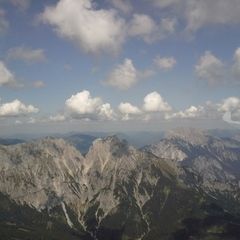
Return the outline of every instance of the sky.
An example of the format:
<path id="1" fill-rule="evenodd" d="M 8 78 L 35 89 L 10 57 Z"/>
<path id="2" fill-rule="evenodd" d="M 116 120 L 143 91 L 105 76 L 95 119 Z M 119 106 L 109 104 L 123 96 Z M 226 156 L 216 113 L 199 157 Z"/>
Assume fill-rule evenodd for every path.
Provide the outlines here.
<path id="1" fill-rule="evenodd" d="M 78 131 L 138 131 L 146 130 L 153 131 L 184 126 L 207 128 L 240 128 L 240 0 L 137 0 L 44 0 L 40 1 L 28 0 L 0 0 L 0 135 L 13 135 L 19 133 L 38 133 Z"/>

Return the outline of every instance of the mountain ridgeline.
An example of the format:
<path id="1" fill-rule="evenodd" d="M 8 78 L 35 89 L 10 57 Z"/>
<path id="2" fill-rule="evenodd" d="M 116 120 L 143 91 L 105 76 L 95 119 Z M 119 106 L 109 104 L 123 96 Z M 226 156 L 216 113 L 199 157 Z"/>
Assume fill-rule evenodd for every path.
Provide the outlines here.
<path id="1" fill-rule="evenodd" d="M 236 139 L 212 137 L 204 133 L 191 131 L 182 133 L 175 132 L 155 144 L 138 149 L 131 146 L 125 141 L 113 136 L 100 139 L 95 139 L 87 153 L 83 155 L 73 145 L 62 139 L 54 138 L 49 138 L 8 146 L 0 145 L 0 239 L 17 239 L 118 240 L 210 240 L 235 240 L 240 239 L 240 142 Z"/>

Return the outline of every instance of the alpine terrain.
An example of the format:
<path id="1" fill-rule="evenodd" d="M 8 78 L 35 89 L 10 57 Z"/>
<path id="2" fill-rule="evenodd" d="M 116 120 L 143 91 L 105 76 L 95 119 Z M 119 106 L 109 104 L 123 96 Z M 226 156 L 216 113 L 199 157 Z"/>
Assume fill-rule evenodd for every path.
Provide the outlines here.
<path id="1" fill-rule="evenodd" d="M 94 140 L 92 145 L 86 154 L 82 155 L 74 146 L 62 139 L 48 137 L 40 140 L 6 146 L 0 145 L 0 239 L 34 239 L 127 240 L 185 240 L 189 239 L 200 240 L 235 240 L 240 239 L 240 142 L 236 139 L 215 137 L 195 130 L 173 131 L 168 136 L 157 143 L 140 149 L 133 148 L 125 141 L 113 136 Z"/>

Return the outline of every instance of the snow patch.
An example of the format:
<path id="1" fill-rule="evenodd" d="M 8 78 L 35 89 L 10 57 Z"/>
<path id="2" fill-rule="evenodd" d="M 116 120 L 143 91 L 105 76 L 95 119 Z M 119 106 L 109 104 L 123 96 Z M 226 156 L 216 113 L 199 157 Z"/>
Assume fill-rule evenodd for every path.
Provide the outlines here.
<path id="1" fill-rule="evenodd" d="M 71 221 L 66 209 L 64 202 L 61 202 L 62 208 L 66 218 L 68 224 L 70 228 L 73 228 L 74 225 L 73 225 L 72 221 Z"/>

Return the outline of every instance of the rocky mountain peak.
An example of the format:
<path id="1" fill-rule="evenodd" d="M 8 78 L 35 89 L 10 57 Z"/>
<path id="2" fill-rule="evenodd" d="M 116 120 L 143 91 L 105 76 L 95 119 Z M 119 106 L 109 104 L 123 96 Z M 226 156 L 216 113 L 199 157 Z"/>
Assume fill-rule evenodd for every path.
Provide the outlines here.
<path id="1" fill-rule="evenodd" d="M 157 144 L 146 147 L 145 151 L 133 148 L 126 141 L 113 136 L 95 140 L 84 158 L 78 150 L 64 140 L 50 137 L 26 143 L 9 146 L 0 146 L 0 208 L 5 205 L 1 203 L 1 194 L 14 201 L 20 209 L 26 206 L 36 209 L 39 214 L 49 214 L 49 218 L 56 216 L 58 220 L 64 223 L 72 231 L 77 231 L 91 237 L 85 239 L 105 240 L 110 239 L 162 239 L 162 236 L 169 236 L 181 227 L 180 220 L 194 216 L 187 210 L 193 208 L 197 211 L 202 211 L 202 199 L 207 202 L 210 198 L 216 201 L 221 200 L 220 204 L 225 207 L 225 196 L 231 196 L 234 208 L 239 206 L 239 194 L 240 178 L 238 170 L 240 166 L 239 151 L 239 142 L 215 138 L 209 138 L 203 133 L 193 136 L 191 131 L 181 131 L 181 134 L 177 132 L 169 138 L 162 140 Z M 105 234 L 107 230 L 111 236 L 123 236 L 120 238 L 112 238 Z M 8 222 L 13 218 L 11 213 Z M 170 238 L 174 239 L 187 239 L 185 238 Z"/>
<path id="2" fill-rule="evenodd" d="M 175 139 L 182 140 L 189 143 L 193 145 L 203 145 L 207 144 L 210 136 L 208 135 L 206 131 L 201 130 L 193 128 L 179 128 L 169 131 L 166 135 L 167 139 L 173 140 Z"/>
<path id="3" fill-rule="evenodd" d="M 130 152 L 135 150 L 133 147 L 129 146 L 128 142 L 126 140 L 122 140 L 120 139 L 115 135 L 111 136 L 109 136 L 105 138 L 99 138 L 95 140 L 90 148 L 88 155 L 94 152 L 102 153 L 105 152 L 109 154 L 110 152 L 113 156 L 120 157 L 126 154 L 126 155 Z"/>

